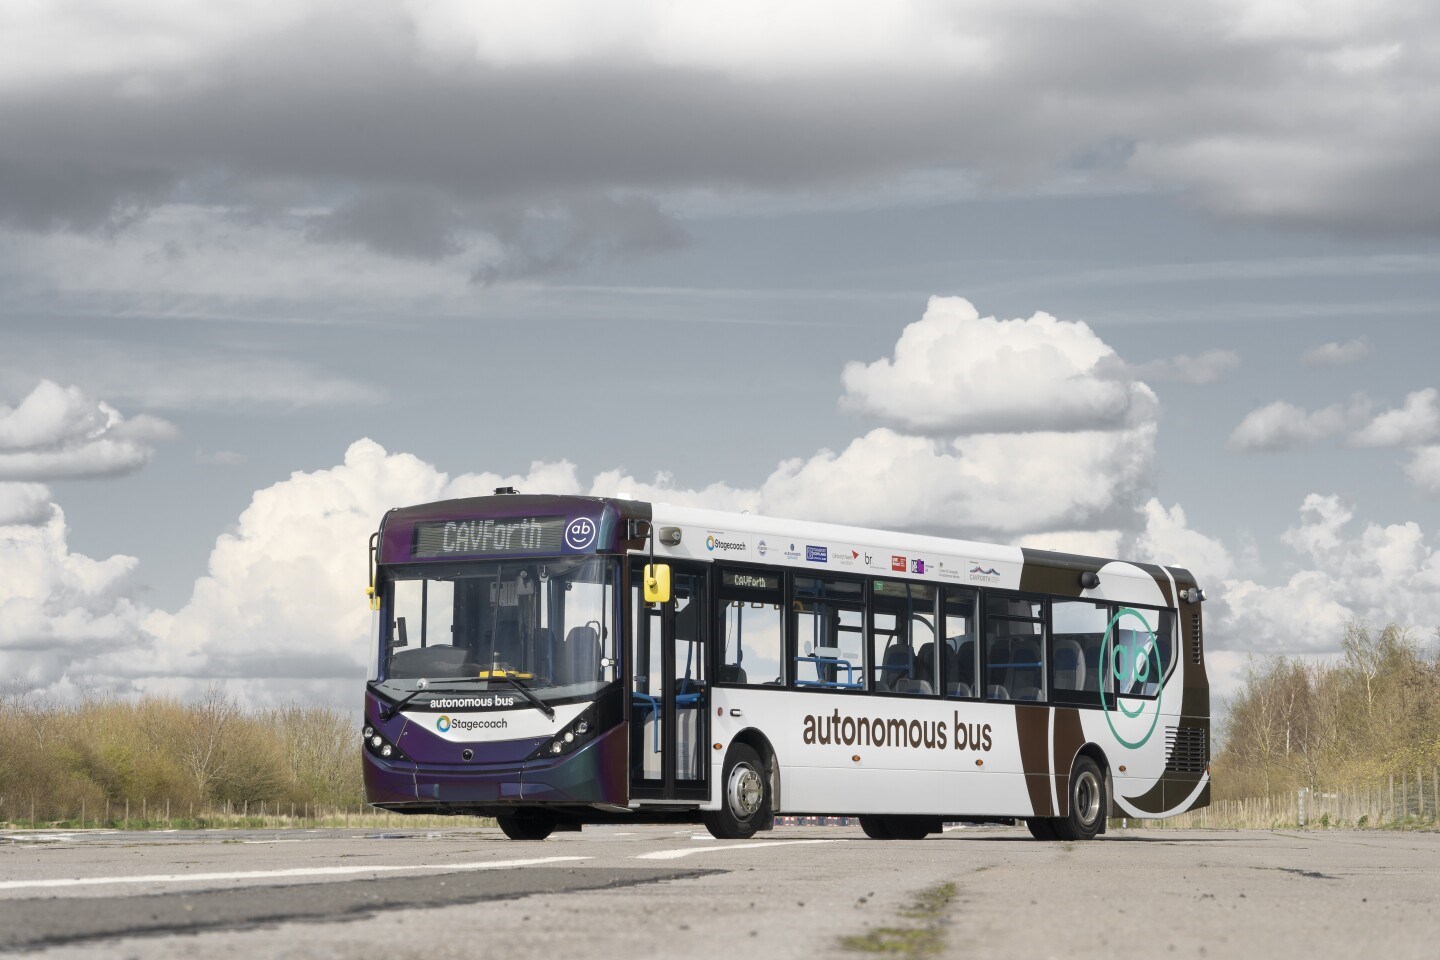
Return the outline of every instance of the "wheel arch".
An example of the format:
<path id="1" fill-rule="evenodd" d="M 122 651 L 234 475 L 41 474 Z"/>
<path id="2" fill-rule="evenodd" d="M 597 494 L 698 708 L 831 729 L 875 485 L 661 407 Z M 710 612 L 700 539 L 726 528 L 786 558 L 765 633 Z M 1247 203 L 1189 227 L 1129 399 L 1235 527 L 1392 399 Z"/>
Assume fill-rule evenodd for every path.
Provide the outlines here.
<path id="1" fill-rule="evenodd" d="M 1115 812 L 1113 783 L 1111 766 L 1103 749 L 1097 744 L 1093 742 L 1086 742 L 1076 753 L 1070 764 L 1070 770 L 1074 770 L 1074 763 L 1081 756 L 1087 757 L 1097 764 L 1101 772 L 1105 792 L 1106 806 L 1106 818 L 1117 815 Z M 1106 823 L 1102 821 L 1100 829 L 1100 834 L 1106 832 Z M 1069 771 L 1066 773 L 1068 783 Z"/>
<path id="2" fill-rule="evenodd" d="M 782 800 L 780 764 L 776 753 L 769 739 L 759 729 L 747 727 L 735 735 L 731 741 L 731 746 L 738 743 L 746 744 L 756 751 L 765 765 L 771 788 L 771 814 L 783 810 Z M 730 748 L 726 749 L 727 756 Z"/>

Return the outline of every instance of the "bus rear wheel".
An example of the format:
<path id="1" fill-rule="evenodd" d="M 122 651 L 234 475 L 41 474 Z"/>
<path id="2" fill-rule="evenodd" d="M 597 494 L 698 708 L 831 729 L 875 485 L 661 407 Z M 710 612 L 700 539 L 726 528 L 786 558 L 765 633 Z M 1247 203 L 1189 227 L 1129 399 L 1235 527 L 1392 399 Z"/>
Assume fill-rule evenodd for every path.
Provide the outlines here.
<path id="1" fill-rule="evenodd" d="M 760 825 L 768 820 L 771 808 L 770 783 L 766 769 L 757 752 L 747 744 L 737 743 L 731 746 L 724 765 L 721 786 L 720 809 L 713 811 L 701 811 L 702 821 L 710 833 L 718 839 L 746 839 L 754 835 Z"/>
<path id="2" fill-rule="evenodd" d="M 1068 796 L 1068 816 L 1051 819 L 1050 823 L 1057 838 L 1061 840 L 1073 841 L 1093 839 L 1103 826 L 1108 807 L 1104 778 L 1098 765 L 1089 757 L 1081 756 L 1076 759 L 1069 779 Z"/>
<path id="3" fill-rule="evenodd" d="M 1051 818 L 1033 817 L 1025 820 L 1026 826 L 1034 839 L 1044 841 L 1052 841 L 1057 839 Z"/>
<path id="4" fill-rule="evenodd" d="M 519 815 L 503 816 L 497 817 L 498 824 L 508 839 L 521 841 L 540 841 L 546 839 L 556 827 L 552 817 L 542 814 L 523 816 Z"/>
<path id="5" fill-rule="evenodd" d="M 896 839 L 890 832 L 888 824 L 888 818 L 875 815 L 860 815 L 859 820 L 860 826 L 867 837 L 876 840 L 887 840 Z"/>
<path id="6" fill-rule="evenodd" d="M 898 840 L 924 840 L 929 834 L 941 832 L 942 828 L 939 818 L 928 816 L 893 815 L 885 817 L 885 824 L 891 838 Z"/>

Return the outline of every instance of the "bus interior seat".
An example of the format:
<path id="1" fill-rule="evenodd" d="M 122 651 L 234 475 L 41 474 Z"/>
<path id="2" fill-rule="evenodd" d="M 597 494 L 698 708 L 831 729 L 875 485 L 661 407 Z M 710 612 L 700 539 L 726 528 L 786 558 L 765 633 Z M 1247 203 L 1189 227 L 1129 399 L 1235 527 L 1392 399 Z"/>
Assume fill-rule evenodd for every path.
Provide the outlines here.
<path id="1" fill-rule="evenodd" d="M 990 685 L 987 689 L 987 699 L 994 700 L 1011 700 L 1009 692 L 1005 686 L 1001 685 Z"/>
<path id="2" fill-rule="evenodd" d="M 908 644 L 894 643 L 886 648 L 876 683 L 877 689 L 891 691 L 897 690 L 899 682 L 910 678 L 912 674 L 913 651 Z"/>
<path id="3" fill-rule="evenodd" d="M 954 666 L 953 671 L 947 674 L 951 677 L 958 677 L 960 681 L 974 686 L 976 680 L 975 673 L 975 641 L 971 639 L 965 639 L 959 644 L 958 649 L 950 651 L 947 655 L 947 667 Z"/>
<path id="4" fill-rule="evenodd" d="M 935 670 L 936 651 L 934 642 L 926 642 L 919 649 L 914 672 L 914 679 L 926 681 L 934 687 L 936 681 Z"/>
<path id="5" fill-rule="evenodd" d="M 912 694 L 933 695 L 933 689 L 930 683 L 924 680 L 909 678 L 902 678 L 895 686 L 895 692 L 903 694 Z"/>
<path id="6" fill-rule="evenodd" d="M 718 668 L 717 675 L 718 682 L 724 683 L 743 684 L 747 683 L 747 677 L 743 667 L 738 664 L 723 664 Z"/>
<path id="7" fill-rule="evenodd" d="M 1009 671 L 1007 686 L 1017 690 L 1024 688 L 1038 687 L 1042 679 L 1042 658 L 1039 645 L 1032 640 L 1025 639 L 1012 642 L 1008 661 L 1015 665 Z"/>
<path id="8" fill-rule="evenodd" d="M 1055 642 L 1054 663 L 1054 684 L 1057 689 L 1083 691 L 1086 675 L 1086 667 L 1083 649 L 1079 643 L 1070 638 L 1057 638 Z"/>
<path id="9" fill-rule="evenodd" d="M 1017 688 L 1013 699 L 1020 701 L 1039 701 L 1041 698 L 1041 691 L 1039 687 L 1032 687 Z"/>
<path id="10" fill-rule="evenodd" d="M 570 628 L 566 636 L 562 658 L 562 664 L 566 669 L 559 673 L 563 683 L 576 683 L 593 681 L 599 679 L 599 663 L 601 656 L 599 635 L 593 627 L 586 625 Z"/>
<path id="11" fill-rule="evenodd" d="M 433 645 L 425 647 L 397 651 L 391 659 L 387 675 L 393 679 L 413 679 L 425 677 L 445 677 L 462 675 L 468 672 L 472 673 L 479 668 L 470 658 L 469 651 L 464 648 L 446 645 Z"/>
<path id="12" fill-rule="evenodd" d="M 947 684 L 947 696 L 970 698 L 974 696 L 971 685 L 961 682 Z"/>

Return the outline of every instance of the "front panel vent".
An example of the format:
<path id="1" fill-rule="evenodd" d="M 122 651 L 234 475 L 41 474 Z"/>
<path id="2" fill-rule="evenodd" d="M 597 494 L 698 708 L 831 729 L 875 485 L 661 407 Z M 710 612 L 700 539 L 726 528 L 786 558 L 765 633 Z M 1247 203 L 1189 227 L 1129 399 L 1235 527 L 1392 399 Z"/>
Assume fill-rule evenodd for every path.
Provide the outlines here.
<path id="1" fill-rule="evenodd" d="M 1202 727 L 1166 727 L 1167 760 L 1166 771 L 1176 773 L 1203 774 L 1208 762 L 1206 730 Z"/>
<path id="2" fill-rule="evenodd" d="M 1201 618 L 1199 612 L 1191 612 L 1191 625 L 1192 663 L 1199 665 L 1202 661 L 1202 641 Z"/>

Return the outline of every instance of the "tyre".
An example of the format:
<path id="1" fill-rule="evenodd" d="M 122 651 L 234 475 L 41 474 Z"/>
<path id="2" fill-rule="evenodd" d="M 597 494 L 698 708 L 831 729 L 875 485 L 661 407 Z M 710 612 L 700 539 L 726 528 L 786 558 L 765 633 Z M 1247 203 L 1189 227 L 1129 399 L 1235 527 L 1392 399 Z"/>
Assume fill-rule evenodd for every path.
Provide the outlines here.
<path id="1" fill-rule="evenodd" d="M 941 828 L 938 818 L 926 816 L 891 815 L 884 818 L 886 827 L 892 838 L 898 840 L 923 840 L 931 833 L 940 832 Z"/>
<path id="2" fill-rule="evenodd" d="M 875 815 L 861 815 L 859 819 L 860 825 L 866 836 L 875 840 L 889 840 L 894 839 L 888 828 L 888 818 Z"/>
<path id="3" fill-rule="evenodd" d="M 522 841 L 538 841 L 546 839 L 554 829 L 555 825 L 553 818 L 543 814 L 535 815 L 514 815 L 497 817 L 498 824 L 508 839 Z"/>
<path id="4" fill-rule="evenodd" d="M 1108 808 L 1104 777 L 1098 765 L 1088 757 L 1081 756 L 1076 759 L 1069 779 L 1068 796 L 1068 816 L 1051 819 L 1051 826 L 1058 839 L 1072 841 L 1093 839 L 1099 832 L 1104 823 Z"/>
<path id="5" fill-rule="evenodd" d="M 770 818 L 771 802 L 770 780 L 764 765 L 754 749 L 743 743 L 732 744 L 727 755 L 722 774 L 720 808 L 714 811 L 702 811 L 702 821 L 711 834 L 718 839 L 745 839 L 753 836 L 757 829 Z"/>
<path id="6" fill-rule="evenodd" d="M 1044 841 L 1052 841 L 1057 839 L 1051 818 L 1033 817 L 1025 820 L 1026 825 L 1034 839 Z"/>

